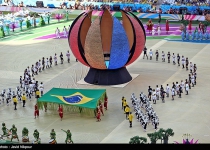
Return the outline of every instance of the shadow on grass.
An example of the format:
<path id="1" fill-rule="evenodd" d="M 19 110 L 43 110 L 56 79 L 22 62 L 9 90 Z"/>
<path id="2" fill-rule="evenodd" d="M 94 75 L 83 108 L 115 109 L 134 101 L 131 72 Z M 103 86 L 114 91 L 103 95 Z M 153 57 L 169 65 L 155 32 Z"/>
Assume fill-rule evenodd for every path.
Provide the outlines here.
<path id="1" fill-rule="evenodd" d="M 170 36 L 147 36 L 146 38 L 147 40 L 160 39 L 181 39 L 181 37 L 179 36 L 172 36 L 168 35 Z"/>
<path id="2" fill-rule="evenodd" d="M 210 40 L 184 40 L 184 42 L 181 38 L 179 39 L 168 39 L 168 41 L 179 42 L 192 43 L 196 43 L 205 44 L 209 44 L 210 42 Z"/>

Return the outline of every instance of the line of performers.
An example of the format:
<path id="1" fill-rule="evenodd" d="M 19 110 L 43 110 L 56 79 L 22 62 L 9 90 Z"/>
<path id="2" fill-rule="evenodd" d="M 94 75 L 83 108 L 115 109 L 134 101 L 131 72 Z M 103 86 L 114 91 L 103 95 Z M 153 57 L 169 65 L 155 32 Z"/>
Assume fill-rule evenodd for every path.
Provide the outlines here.
<path id="1" fill-rule="evenodd" d="M 183 41 L 186 40 L 210 40 L 210 34 L 208 30 L 204 31 L 206 32 L 201 31 L 200 32 L 196 26 L 196 28 L 190 35 L 190 33 L 187 29 L 186 33 L 183 31 L 182 30 L 181 36 Z"/>
<path id="2" fill-rule="evenodd" d="M 12 102 L 12 100 L 15 106 L 14 110 L 17 110 L 17 106 L 16 108 L 18 102 L 23 103 L 23 107 L 25 107 L 25 105 L 27 98 L 30 98 L 31 99 L 32 94 L 33 96 L 33 90 L 32 91 L 30 87 L 27 87 L 25 92 L 24 94 L 19 86 L 17 86 L 16 91 L 12 91 L 12 90 L 10 87 L 6 92 L 6 89 L 4 89 L 2 90 L 0 104 L 3 103 L 5 103 L 6 100 L 6 105 L 9 106 Z M 32 88 L 34 89 L 35 87 Z"/>
<path id="3" fill-rule="evenodd" d="M 145 132 L 146 132 L 147 126 L 151 122 L 155 130 L 156 131 L 158 127 L 159 123 L 159 119 L 158 116 L 154 110 L 152 106 L 152 104 L 150 104 L 149 98 L 142 92 L 141 91 L 140 96 L 139 100 L 134 94 L 135 93 L 132 93 L 131 98 L 132 106 L 134 107 L 134 111 L 138 121 L 139 121 Z"/>
<path id="4" fill-rule="evenodd" d="M 97 119 L 97 122 L 100 122 L 101 120 L 101 115 L 105 116 L 104 115 L 104 110 L 103 112 L 104 109 L 107 110 L 108 103 L 108 99 L 106 96 L 104 99 L 104 103 L 101 102 L 103 101 L 99 101 L 98 105 L 95 111 L 94 111 L 96 119 Z"/>
<path id="5" fill-rule="evenodd" d="M 68 33 L 70 29 L 70 24 L 68 29 L 64 26 L 63 30 L 62 34 L 63 32 L 63 37 L 67 38 L 68 37 Z M 59 28 L 57 27 L 55 31 L 56 38 L 61 38 L 61 32 Z"/>
<path id="6" fill-rule="evenodd" d="M 18 102 L 23 103 L 23 107 L 25 107 L 25 105 L 27 98 L 31 100 L 31 99 L 34 94 L 32 93 L 35 93 L 35 97 L 37 98 L 40 97 L 40 92 L 41 90 L 41 95 L 43 95 L 43 91 L 44 87 L 42 81 L 38 86 L 38 81 L 35 80 L 35 78 L 31 78 L 31 76 L 26 70 L 24 73 L 24 77 L 23 80 L 21 75 L 20 78 L 20 86 L 17 86 L 15 91 L 13 90 L 12 92 L 12 88 L 8 88 L 8 90 L 4 89 L 2 90 L 1 95 L 0 104 L 6 102 L 6 105 L 9 106 L 13 99 L 13 102 L 15 106 L 14 110 L 18 110 L 17 109 L 16 107 Z"/>
<path id="7" fill-rule="evenodd" d="M 43 56 L 42 61 L 40 60 L 35 63 L 35 65 L 32 65 L 31 68 L 29 66 L 25 69 L 23 77 L 21 75 L 20 78 L 20 86 L 17 86 L 16 91 L 12 91 L 12 90 L 10 87 L 7 92 L 6 89 L 2 90 L 2 92 L 0 95 L 1 96 L 0 103 L 0 105 L 2 101 L 4 104 L 5 100 L 8 107 L 11 102 L 12 104 L 12 99 L 15 107 L 14 110 L 17 110 L 17 106 L 18 102 L 23 103 L 23 107 L 25 107 L 26 101 L 28 99 L 32 100 L 31 99 L 34 93 L 36 99 L 40 98 L 43 95 L 44 91 L 44 86 L 42 82 L 38 85 L 38 81 L 36 81 L 33 77 L 44 70 L 52 67 L 52 61 L 53 63 L 52 56 L 50 56 L 50 59 L 46 58 L 46 60 Z M 58 109 L 59 115 L 62 121 L 63 115 L 63 109 L 61 105 L 59 105 Z M 34 115 L 36 119 L 39 115 L 39 111 L 38 106 L 36 103 L 35 108 Z M 55 66 L 58 65 L 58 62 L 56 53 L 55 52 L 54 61 Z M 68 50 L 66 54 L 68 63 L 70 63 L 70 54 Z M 63 60 L 64 61 L 62 52 L 61 51 L 60 58 L 61 64 L 63 64 Z M 45 112 L 47 111 L 47 105 L 46 103 L 44 104 Z M 107 109 L 107 104 L 106 107 Z"/>
<path id="8" fill-rule="evenodd" d="M 171 89 L 168 83 L 165 89 L 164 89 L 162 85 L 161 85 L 160 89 L 157 84 L 156 89 L 156 90 L 151 88 L 149 85 L 148 92 L 148 96 L 142 93 L 141 91 L 140 98 L 141 99 L 136 98 L 133 92 L 132 96 L 131 94 L 131 99 L 137 119 L 141 122 L 141 124 L 144 129 L 146 132 L 147 124 L 150 120 L 151 121 L 153 126 L 154 126 L 155 130 L 157 130 L 157 125 L 159 125 L 159 120 L 157 116 L 150 103 L 150 101 L 153 101 L 153 104 L 156 104 L 156 100 L 162 99 L 162 102 L 165 102 L 164 98 L 166 93 L 166 97 L 169 97 L 169 93 L 171 92 L 172 98 L 172 100 L 174 100 L 174 96 L 179 95 L 179 98 L 181 98 L 181 93 L 183 93 L 184 88 L 187 96 L 190 88 L 195 86 L 197 82 L 196 81 L 197 76 L 196 69 L 197 71 L 197 66 L 191 62 L 189 63 L 188 59 L 186 59 L 183 55 L 181 59 L 179 55 L 176 56 L 178 56 L 177 58 L 178 66 L 180 66 L 180 59 L 182 63 L 182 69 L 186 69 L 187 72 L 188 70 L 188 66 L 190 69 L 190 73 L 188 79 L 185 80 L 185 83 L 182 79 L 180 85 L 178 82 L 174 83 L 173 81 Z M 173 52 L 173 63 L 175 66 L 176 62 L 176 58 Z M 162 62 L 165 62 L 165 55 L 163 52 L 162 58 Z M 170 63 L 170 53 L 168 53 L 168 63 Z M 143 108 L 146 110 L 146 114 L 142 113 L 144 112 L 139 108 Z M 156 56 L 156 62 L 157 60 L 159 54 L 157 55 Z"/>
<path id="9" fill-rule="evenodd" d="M 15 110 L 17 110 L 16 106 L 18 101 L 21 102 L 23 102 L 23 107 L 25 107 L 26 98 L 28 98 L 31 100 L 32 97 L 35 93 L 35 98 L 37 98 L 37 99 L 43 95 L 44 90 L 44 86 L 42 82 L 39 85 L 38 81 L 35 80 L 34 76 L 37 75 L 46 69 L 48 69 L 52 67 L 53 59 L 51 55 L 49 58 L 44 58 L 44 57 L 31 66 L 31 68 L 28 66 L 24 71 L 23 76 L 20 76 L 20 86 L 18 86 L 16 87 L 16 91 L 9 88 L 8 90 L 4 89 L 2 91 L 0 95 L 1 96 L 0 103 L 0 104 L 5 102 L 5 100 L 8 107 L 11 101 L 12 103 L 12 98 L 15 105 Z M 54 64 L 57 65 L 58 65 L 58 60 L 57 55 L 55 52 L 54 60 Z M 71 52 L 67 51 L 66 55 L 68 63 L 70 63 L 70 53 Z M 64 61 L 62 51 L 59 57 L 62 65 Z M 21 89 L 22 87 L 22 91 Z"/>
<path id="10" fill-rule="evenodd" d="M 170 63 L 171 56 L 172 57 L 173 65 L 176 65 L 177 62 L 178 66 L 182 65 L 182 69 L 185 69 L 185 67 L 187 72 L 190 68 L 190 72 L 188 76 L 188 79 L 182 80 L 181 80 L 180 84 L 177 82 L 173 82 L 172 84 L 172 88 L 170 88 L 169 84 L 167 84 L 165 90 L 162 85 L 160 87 L 156 86 L 156 89 L 152 89 L 151 85 L 150 87 L 149 85 L 148 92 L 148 97 L 150 101 L 152 100 L 154 105 L 155 103 L 156 105 L 156 100 L 160 100 L 158 99 L 161 98 L 163 103 L 166 101 L 164 99 L 166 94 L 166 97 L 169 97 L 169 93 L 171 92 L 172 100 L 174 100 L 174 96 L 179 95 L 179 98 L 181 98 L 181 92 L 182 94 L 185 88 L 186 95 L 188 95 L 189 89 L 195 85 L 196 85 L 197 75 L 197 65 L 192 63 L 193 62 L 189 62 L 188 57 L 180 56 L 179 54 L 175 55 L 174 53 L 171 55 L 169 51 L 167 54 L 168 63 Z M 159 53 L 157 49 L 155 53 L 156 57 L 156 61 L 158 61 L 159 55 Z M 165 54 L 163 50 L 162 53 L 162 62 L 165 62 Z M 147 49 L 145 47 L 144 52 L 143 60 L 146 55 L 148 60 L 147 52 L 146 54 Z M 150 60 L 152 60 L 152 56 L 153 54 L 152 50 L 150 50 Z M 180 62 L 181 60 L 181 64 Z"/>
<path id="11" fill-rule="evenodd" d="M 17 139 L 19 142 L 19 138 L 17 132 L 17 127 L 13 124 L 11 129 L 7 129 L 6 124 L 4 123 L 2 123 L 2 127 L 3 137 L 10 138 L 12 143 L 13 138 L 14 139 Z M 29 131 L 25 126 L 22 130 L 22 142 L 30 142 L 29 139 Z M 61 129 L 62 131 L 66 133 L 66 137 L 65 142 L 67 144 L 73 144 L 72 135 L 72 134 L 69 129 L 65 131 L 66 130 Z M 39 135 L 40 135 L 37 129 L 35 129 L 33 133 L 34 141 L 33 140 L 32 144 L 41 144 L 41 139 Z M 49 144 L 57 144 L 56 137 L 56 133 L 54 129 L 52 129 L 50 133 L 50 137 Z"/>
<path id="12" fill-rule="evenodd" d="M 0 104 L 5 102 L 6 100 L 6 105 L 8 106 L 13 103 L 15 107 L 14 110 L 17 110 L 17 103 L 19 102 L 24 104 L 21 106 L 25 107 L 26 101 L 28 99 L 32 100 L 31 99 L 34 94 L 36 99 L 37 97 L 37 99 L 43 95 L 43 92 L 44 86 L 42 82 L 38 85 L 38 81 L 35 81 L 35 78 L 32 79 L 31 76 L 26 73 L 24 75 L 24 82 L 22 82 L 21 77 L 20 80 L 21 81 L 20 84 L 22 86 L 17 86 L 16 89 L 16 91 L 12 91 L 12 90 L 10 87 L 6 92 L 6 89 L 3 89 L 1 95 L 1 99 Z M 41 90 L 41 94 L 40 92 Z"/>

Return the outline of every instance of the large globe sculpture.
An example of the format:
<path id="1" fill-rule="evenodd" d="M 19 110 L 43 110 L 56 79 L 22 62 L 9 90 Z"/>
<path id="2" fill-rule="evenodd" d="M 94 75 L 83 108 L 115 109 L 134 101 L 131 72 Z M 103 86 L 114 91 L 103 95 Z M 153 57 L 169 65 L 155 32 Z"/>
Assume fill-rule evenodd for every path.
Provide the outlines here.
<path id="1" fill-rule="evenodd" d="M 69 40 L 69 45 L 73 54 L 77 59 L 80 62 L 84 65 L 90 67 L 89 71 L 84 79 L 88 83 L 92 84 L 105 85 L 114 85 L 126 83 L 132 80 L 131 76 L 127 70 L 126 67 L 135 61 L 140 55 L 145 45 L 146 39 L 145 31 L 143 26 L 141 22 L 134 14 L 121 11 L 122 17 L 122 23 L 116 18 L 112 16 L 110 12 L 105 8 L 103 12 L 102 16 L 98 16 L 92 23 L 92 11 L 82 13 L 74 20 L 70 28 L 68 42 Z"/>

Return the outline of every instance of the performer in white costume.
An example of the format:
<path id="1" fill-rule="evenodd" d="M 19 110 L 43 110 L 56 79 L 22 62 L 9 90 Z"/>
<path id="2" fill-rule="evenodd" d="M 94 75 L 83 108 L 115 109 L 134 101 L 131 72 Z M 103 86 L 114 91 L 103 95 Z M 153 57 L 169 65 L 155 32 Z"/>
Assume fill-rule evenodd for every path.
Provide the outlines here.
<path id="1" fill-rule="evenodd" d="M 156 103 L 157 96 L 156 98 L 156 92 L 154 88 L 153 91 L 152 96 L 153 104 L 157 104 Z"/>
<path id="2" fill-rule="evenodd" d="M 152 36 L 154 36 L 156 32 L 153 28 L 152 32 Z"/>
<path id="3" fill-rule="evenodd" d="M 157 31 L 159 37 L 161 33 L 161 28 L 158 24 Z"/>
<path id="4" fill-rule="evenodd" d="M 41 91 L 41 96 L 43 96 L 44 86 L 42 82 L 41 82 L 39 86 L 39 90 Z"/>
<path id="5" fill-rule="evenodd" d="M 60 31 L 57 26 L 55 33 L 56 37 L 56 38 L 60 38 Z"/>
<path id="6" fill-rule="evenodd" d="M 66 27 L 64 25 L 63 32 L 64 37 L 67 37 L 68 32 Z"/>
<path id="7" fill-rule="evenodd" d="M 169 85 L 167 83 L 166 89 L 166 93 L 167 97 L 169 97 L 170 89 Z"/>

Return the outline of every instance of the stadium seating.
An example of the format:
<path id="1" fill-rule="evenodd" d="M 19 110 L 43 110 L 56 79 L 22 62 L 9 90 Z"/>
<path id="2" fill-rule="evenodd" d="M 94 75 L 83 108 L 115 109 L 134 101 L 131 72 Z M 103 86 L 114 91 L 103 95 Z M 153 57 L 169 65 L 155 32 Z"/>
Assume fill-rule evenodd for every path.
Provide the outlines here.
<path id="1" fill-rule="evenodd" d="M 105 2 L 107 3 L 99 2 L 81 2 L 81 4 L 86 5 L 90 5 L 90 4 L 94 5 L 98 5 L 99 8 L 102 4 L 107 4 L 111 6 L 111 7 L 113 11 L 113 6 L 117 6 L 116 5 L 120 6 L 120 9 L 122 9 L 126 7 L 131 7 L 133 11 L 137 11 L 140 7 L 143 11 L 144 12 L 146 12 L 148 9 L 151 10 L 151 5 L 149 4 L 131 3 L 111 3 Z M 186 7 L 188 12 L 189 13 L 193 13 L 196 11 L 197 7 L 198 6 L 193 6 L 179 5 L 179 6 L 174 4 L 174 1 L 176 0 L 167 0 L 168 4 L 164 4 L 160 5 L 160 9 L 161 8 L 163 13 L 167 13 L 167 12 L 170 8 L 175 9 L 180 9 L 180 7 Z M 59 8 L 61 3 L 63 3 L 63 1 L 53 0 L 43 0 L 44 7 L 55 8 Z M 25 7 L 26 6 L 36 6 L 36 0 L 16 0 L 12 2 L 16 5 L 22 1 L 23 1 Z M 69 7 L 69 5 L 75 5 L 75 1 L 66 1 L 65 3 L 67 7 L 68 9 Z M 209 6 L 201 6 L 199 7 L 201 10 L 208 9 L 209 11 L 210 7 Z M 3 3 L 3 0 L 0 0 L 0 4 Z"/>
<path id="2" fill-rule="evenodd" d="M 189 6 L 183 5 L 179 6 L 175 5 L 161 5 L 160 8 L 161 8 L 163 13 L 167 13 L 167 12 L 170 8 L 175 9 L 180 9 L 182 7 L 186 7 L 188 12 L 191 13 L 195 12 L 198 7 L 196 6 Z M 210 7 L 208 6 L 200 6 L 200 8 L 199 6 L 200 10 L 210 9 Z"/>
<path id="3" fill-rule="evenodd" d="M 111 3 L 95 2 L 81 2 L 81 4 L 88 5 L 90 4 L 97 5 L 100 7 L 100 5 L 104 4 L 108 4 L 109 5 L 113 8 L 114 5 L 119 5 L 121 10 L 122 9 L 125 7 L 132 7 L 132 10 L 138 10 L 140 7 L 145 13 L 147 9 L 151 9 L 151 5 L 147 4 L 131 3 Z M 61 7 L 60 6 L 60 4 L 64 2 L 63 1 L 51 0 L 43 0 L 44 7 L 55 8 Z M 25 7 L 26 6 L 36 6 L 36 0 L 16 0 L 14 4 L 17 5 L 22 1 L 23 1 Z M 73 6 L 76 3 L 73 1 L 67 1 L 65 2 L 68 8 L 70 4 L 71 5 Z"/>

